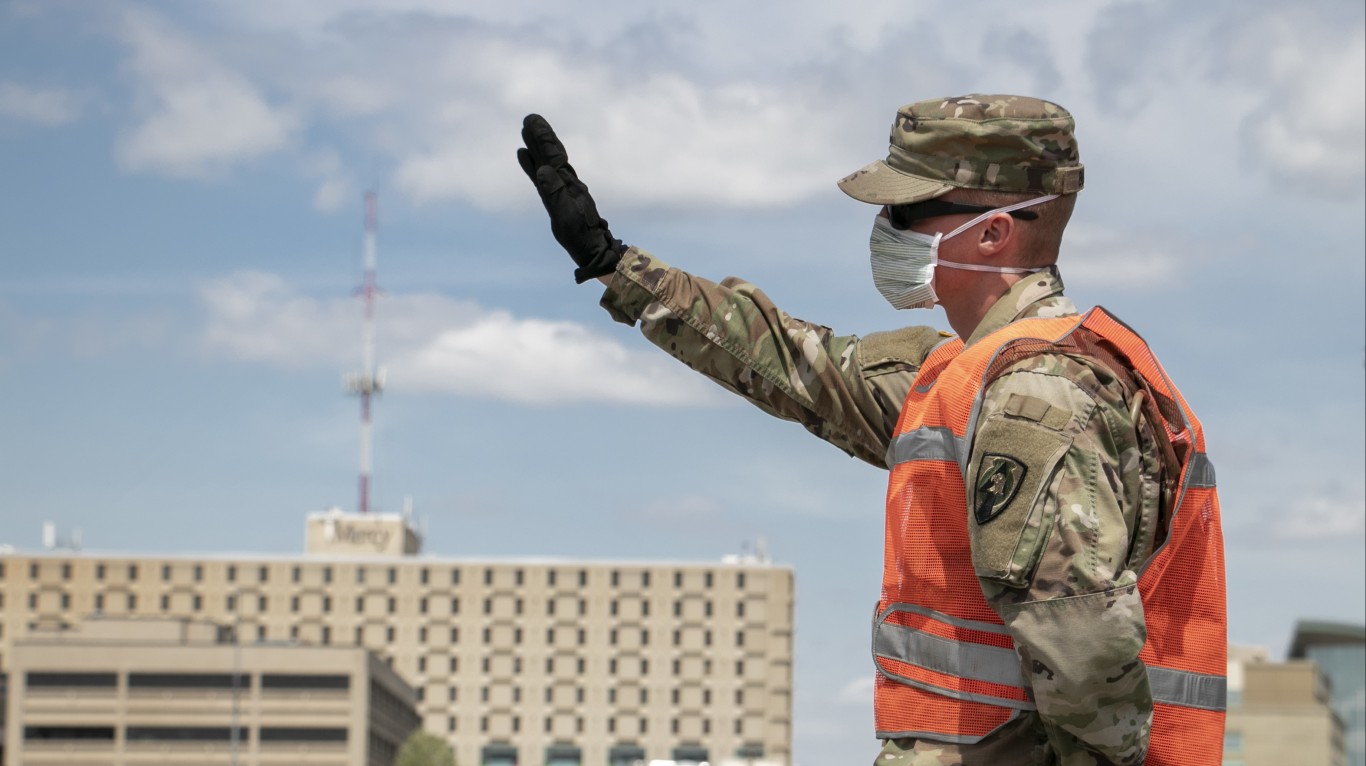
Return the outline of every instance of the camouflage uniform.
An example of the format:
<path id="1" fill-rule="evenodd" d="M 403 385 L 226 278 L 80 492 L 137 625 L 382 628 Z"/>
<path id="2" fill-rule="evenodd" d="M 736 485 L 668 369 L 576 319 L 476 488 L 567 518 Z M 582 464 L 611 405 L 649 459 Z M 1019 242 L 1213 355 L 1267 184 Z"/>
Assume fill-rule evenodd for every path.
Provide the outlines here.
<path id="1" fill-rule="evenodd" d="M 1140 408 L 1104 364 L 1058 352 L 1017 361 L 986 387 L 964 483 L 973 512 L 967 522 L 974 568 L 986 600 L 1007 625 L 1035 706 L 973 745 L 950 745 L 925 739 L 887 741 L 877 764 L 1063 764 L 1070 766 L 1143 763 L 1153 709 L 1146 668 L 1137 656 L 1147 637 L 1136 572 L 1153 551 L 1162 492 L 1162 458 Z M 947 335 L 925 326 L 855 337 L 790 317 L 751 284 L 731 277 L 718 284 L 692 276 L 614 238 L 545 119 L 528 115 L 518 158 L 551 216 L 552 232 L 577 263 L 576 281 L 611 275 L 601 303 L 618 322 L 639 324 L 649 341 L 774 416 L 791 420 L 854 456 L 886 469 L 886 454 L 908 391 L 926 357 Z M 846 194 L 875 205 L 912 206 L 961 188 L 1034 196 L 1075 194 L 1084 183 L 1070 115 L 1058 105 L 1036 99 L 976 94 L 904 105 L 892 126 L 890 154 L 838 182 Z M 988 311 L 966 341 L 969 345 L 1018 319 L 1075 315 L 1055 267 L 1019 279 Z M 1042 493 L 1010 492 L 1019 468 L 1047 480 Z"/>
<path id="2" fill-rule="evenodd" d="M 1144 423 L 1135 424 L 1121 386 L 1104 366 L 1081 359 L 1053 355 L 1030 358 L 1011 367 L 986 390 L 970 467 L 981 465 L 981 454 L 1009 449 L 1031 469 L 1052 477 L 1036 503 L 1017 498 L 986 525 L 970 524 L 976 567 L 984 594 L 1010 629 L 1037 708 L 971 747 L 907 739 L 887 742 L 877 764 L 1137 764 L 1143 761 L 1152 709 L 1146 671 L 1137 657 L 1145 638 L 1143 611 L 1135 586 L 1137 565 L 1151 554 L 1159 497 L 1160 457 Z M 925 356 L 947 336 L 929 327 L 914 327 L 857 338 L 787 316 L 753 285 L 731 277 L 717 284 L 675 269 L 643 250 L 631 248 L 619 263 L 601 302 L 616 321 L 639 325 L 649 341 L 772 415 L 800 423 L 815 435 L 872 464 L 886 468 L 886 454 L 903 401 Z M 1016 319 L 1075 315 L 1056 269 L 1049 269 L 1018 281 L 987 313 L 967 343 L 971 344 Z M 1030 434 L 1054 444 L 1062 437 L 1070 443 L 1061 457 L 1031 459 Z M 966 476 L 971 499 L 975 476 Z"/>

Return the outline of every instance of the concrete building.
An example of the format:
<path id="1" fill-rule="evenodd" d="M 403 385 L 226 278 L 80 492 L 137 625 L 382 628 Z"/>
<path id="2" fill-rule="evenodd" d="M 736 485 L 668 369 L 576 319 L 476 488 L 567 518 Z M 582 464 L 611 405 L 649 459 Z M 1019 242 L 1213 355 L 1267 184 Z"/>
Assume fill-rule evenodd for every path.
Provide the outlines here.
<path id="1" fill-rule="evenodd" d="M 12 643 L 8 655 L 9 690 L 6 739 L 7 762 L 29 766 L 144 766 L 187 763 L 256 766 L 390 766 L 402 741 L 419 725 L 415 691 L 372 653 L 360 647 L 235 644 L 229 627 L 190 620 L 102 618 L 85 620 L 76 628 L 32 631 Z"/>
<path id="2" fill-rule="evenodd" d="M 1332 710 L 1328 680 L 1313 662 L 1297 660 L 1281 663 L 1268 661 L 1266 651 L 1229 647 L 1229 707 L 1226 720 L 1224 766 L 1346 766 L 1342 722 Z"/>
<path id="3" fill-rule="evenodd" d="M 111 555 L 55 551 L 0 553 L 0 672 L 9 672 L 10 697 L 19 692 L 10 662 L 19 643 L 43 630 L 84 625 L 91 615 L 189 618 L 239 626 L 245 641 L 291 641 L 315 647 L 364 647 L 376 653 L 414 688 L 425 729 L 448 738 L 461 765 L 624 764 L 638 760 L 791 762 L 793 572 L 756 556 L 704 563 L 441 559 L 419 555 L 421 541 L 400 515 L 327 513 L 308 517 L 304 556 Z"/>
<path id="4" fill-rule="evenodd" d="M 1290 653 L 1291 658 L 1312 660 L 1330 680 L 1333 706 L 1343 724 L 1347 766 L 1366 766 L 1366 626 L 1317 621 L 1300 621 L 1296 626 Z"/>

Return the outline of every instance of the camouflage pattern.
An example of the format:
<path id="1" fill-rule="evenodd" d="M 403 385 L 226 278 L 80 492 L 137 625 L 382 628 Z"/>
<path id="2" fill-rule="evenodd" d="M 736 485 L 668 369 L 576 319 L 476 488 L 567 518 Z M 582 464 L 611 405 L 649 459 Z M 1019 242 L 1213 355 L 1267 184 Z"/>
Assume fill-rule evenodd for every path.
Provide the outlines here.
<path id="1" fill-rule="evenodd" d="M 1008 368 L 985 392 L 966 483 L 985 452 L 1005 452 L 1037 430 L 1038 439 L 1066 445 L 1041 462 L 1021 448 L 1015 457 L 1050 478 L 1037 497 L 1015 497 L 984 525 L 969 521 L 982 591 L 1009 627 L 1037 706 L 973 746 L 909 740 L 888 741 L 877 764 L 1062 764 L 1072 766 L 1143 763 L 1152 706 L 1146 671 L 1137 657 L 1145 636 L 1142 605 L 1135 590 L 1136 568 L 1152 552 L 1161 462 L 1145 422 L 1135 423 L 1120 386 L 1102 365 L 1060 355 L 1033 356 Z M 652 343 L 773 415 L 793 421 L 850 454 L 882 467 L 905 395 L 925 357 L 947 334 L 919 326 L 860 338 L 787 316 L 753 285 L 733 277 L 716 284 L 673 268 L 642 249 L 629 249 L 601 299 L 615 320 L 639 326 Z M 992 307 L 967 342 L 973 343 L 1016 319 L 1075 315 L 1055 267 L 1020 280 Z M 993 442 L 994 425 L 1011 419 L 1015 443 Z M 999 545 L 1001 529 L 1017 531 L 1008 546 Z M 989 532 L 999 540 L 994 547 L 980 543 Z"/>
<path id="2" fill-rule="evenodd" d="M 922 101 L 901 107 L 892 125 L 888 158 L 872 163 L 839 181 L 839 186 L 852 197 L 872 204 L 906 204 L 938 196 L 956 187 L 1024 193 L 1059 194 L 1078 192 L 1085 182 L 1071 115 L 1058 105 L 1039 99 L 1015 96 L 974 94 L 960 97 Z"/>

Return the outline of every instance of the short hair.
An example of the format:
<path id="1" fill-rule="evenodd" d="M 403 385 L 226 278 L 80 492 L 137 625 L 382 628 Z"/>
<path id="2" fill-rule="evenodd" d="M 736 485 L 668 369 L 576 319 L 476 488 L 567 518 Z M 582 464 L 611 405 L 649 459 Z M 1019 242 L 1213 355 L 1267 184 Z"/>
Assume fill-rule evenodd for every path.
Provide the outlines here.
<path id="1" fill-rule="evenodd" d="M 1022 239 L 1018 262 L 1021 267 L 1040 267 L 1054 264 L 1057 260 L 1064 230 L 1074 210 L 1077 194 L 1071 193 L 1026 209 L 1037 213 L 1038 217 L 1033 220 L 1016 219 Z M 956 188 L 944 195 L 944 200 L 999 208 L 1038 197 L 1038 193 L 1024 193 L 962 188 Z"/>

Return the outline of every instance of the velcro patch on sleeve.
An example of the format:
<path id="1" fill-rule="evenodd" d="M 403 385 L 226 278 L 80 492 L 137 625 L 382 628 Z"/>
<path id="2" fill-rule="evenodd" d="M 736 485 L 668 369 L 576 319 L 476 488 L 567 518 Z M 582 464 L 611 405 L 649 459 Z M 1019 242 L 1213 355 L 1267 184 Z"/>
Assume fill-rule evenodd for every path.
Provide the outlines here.
<path id="1" fill-rule="evenodd" d="M 989 418 L 977 431 L 967 481 L 969 512 L 969 531 L 975 569 L 979 576 L 994 579 L 1017 588 L 1027 584 L 1052 525 L 1040 496 L 1071 443 L 1070 436 L 1041 423 L 1002 414 Z"/>

